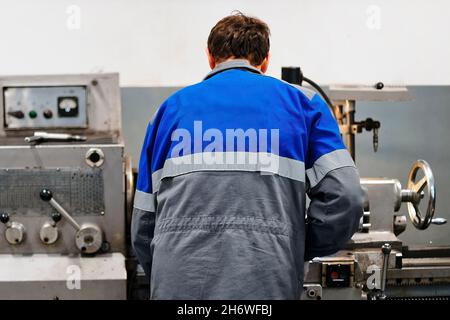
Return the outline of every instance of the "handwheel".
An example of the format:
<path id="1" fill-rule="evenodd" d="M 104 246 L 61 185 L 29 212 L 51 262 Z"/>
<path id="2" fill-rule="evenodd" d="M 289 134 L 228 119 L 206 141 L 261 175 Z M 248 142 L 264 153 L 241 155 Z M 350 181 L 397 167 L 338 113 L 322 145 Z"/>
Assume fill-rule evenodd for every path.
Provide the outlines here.
<path id="1" fill-rule="evenodd" d="M 135 188 L 134 184 L 135 184 L 132 167 L 132 162 L 131 157 L 127 156 L 125 156 L 125 181 L 126 193 L 125 197 L 126 201 L 125 205 L 127 229 L 129 230 L 129 229 L 131 225 L 133 206 L 134 194 Z"/>
<path id="2" fill-rule="evenodd" d="M 407 190 L 402 190 L 402 202 L 407 202 L 408 213 L 411 221 L 416 228 L 422 230 L 426 229 L 432 222 L 435 210 L 436 190 L 434 177 L 430 166 L 425 160 L 417 160 L 412 166 L 409 172 L 407 183 Z M 426 194 L 428 201 L 425 215 L 420 211 L 419 204 Z M 416 181 L 419 171 L 423 171 L 423 177 Z M 424 190 L 426 187 L 426 193 Z"/>

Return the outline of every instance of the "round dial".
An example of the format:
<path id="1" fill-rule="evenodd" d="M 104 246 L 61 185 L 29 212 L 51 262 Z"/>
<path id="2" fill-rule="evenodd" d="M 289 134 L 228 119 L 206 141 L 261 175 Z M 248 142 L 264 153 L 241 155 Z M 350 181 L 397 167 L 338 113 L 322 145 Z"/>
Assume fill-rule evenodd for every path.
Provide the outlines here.
<path id="1" fill-rule="evenodd" d="M 40 234 L 40 238 L 43 243 L 48 245 L 52 244 L 56 242 L 58 238 L 58 229 L 54 224 L 54 223 L 47 222 L 41 227 Z"/>
<path id="2" fill-rule="evenodd" d="M 101 248 L 103 241 L 103 237 L 101 229 L 97 226 L 93 224 L 85 224 L 77 231 L 75 240 L 77 248 L 83 253 L 91 254 L 97 252 Z"/>
<path id="3" fill-rule="evenodd" d="M 74 99 L 70 98 L 64 98 L 59 101 L 59 105 L 58 107 L 66 112 L 70 112 L 75 109 L 77 108 L 77 103 Z"/>
<path id="4" fill-rule="evenodd" d="M 23 225 L 23 224 L 13 221 L 7 228 L 5 231 L 5 237 L 8 242 L 8 243 L 13 245 L 22 243 L 23 239 L 24 239 L 25 229 Z"/>

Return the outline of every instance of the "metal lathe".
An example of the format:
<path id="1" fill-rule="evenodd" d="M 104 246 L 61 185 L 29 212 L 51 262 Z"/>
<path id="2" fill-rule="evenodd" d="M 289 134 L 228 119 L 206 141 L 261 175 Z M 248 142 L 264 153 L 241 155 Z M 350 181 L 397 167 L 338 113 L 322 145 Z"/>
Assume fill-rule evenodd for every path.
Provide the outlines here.
<path id="1" fill-rule="evenodd" d="M 0 299 L 108 299 L 147 298 L 148 282 L 133 256 L 129 243 L 129 227 L 134 188 L 134 178 L 130 158 L 125 155 L 121 121 L 121 100 L 118 74 L 87 74 L 82 75 L 28 76 L 0 77 Z M 413 247 L 405 245 L 398 237 L 410 223 L 416 228 L 418 233 L 432 225 L 439 229 L 447 221 L 434 215 L 436 199 L 435 179 L 431 168 L 425 160 L 411 160 L 413 164 L 407 176 L 407 183 L 403 185 L 395 178 L 362 178 L 361 183 L 367 194 L 364 211 L 359 230 L 343 250 L 332 256 L 313 259 L 306 263 L 303 299 L 448 299 L 450 295 L 450 247 Z M 378 146 L 379 122 L 370 118 L 362 121 L 355 121 L 355 111 L 358 100 L 395 101 L 409 99 L 407 88 L 401 87 L 367 87 L 331 86 L 328 91 L 343 138 L 351 154 L 355 156 L 355 136 L 362 131 L 371 131 L 375 150 Z M 399 214 L 400 206 L 407 206 L 408 216 Z"/>

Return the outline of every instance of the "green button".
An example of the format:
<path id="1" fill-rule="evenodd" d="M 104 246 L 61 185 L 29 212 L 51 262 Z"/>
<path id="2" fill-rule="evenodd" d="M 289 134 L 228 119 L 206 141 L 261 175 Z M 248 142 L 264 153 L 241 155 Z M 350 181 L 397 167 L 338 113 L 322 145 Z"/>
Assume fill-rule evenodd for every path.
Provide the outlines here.
<path id="1" fill-rule="evenodd" d="M 37 117 L 37 112 L 33 110 L 32 110 L 30 111 L 29 112 L 29 117 L 33 119 Z"/>

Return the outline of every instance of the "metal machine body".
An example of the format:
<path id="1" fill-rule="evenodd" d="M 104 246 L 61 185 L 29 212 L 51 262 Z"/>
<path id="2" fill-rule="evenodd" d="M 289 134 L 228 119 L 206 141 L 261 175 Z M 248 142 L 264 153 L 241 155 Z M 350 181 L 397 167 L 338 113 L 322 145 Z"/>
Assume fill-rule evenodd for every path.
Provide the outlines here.
<path id="1" fill-rule="evenodd" d="M 121 126 L 121 106 L 118 74 L 90 74 L 82 75 L 0 77 L 0 295 L 0 299 L 124 299 L 127 295 L 127 273 L 125 265 L 126 247 L 126 208 L 131 199 L 132 181 L 130 163 L 124 155 Z"/>
<path id="2" fill-rule="evenodd" d="M 352 238 L 343 250 L 331 256 L 313 259 L 305 264 L 304 299 L 448 299 L 450 295 L 450 247 L 434 248 L 430 247 L 412 248 L 405 246 L 397 236 L 405 230 L 409 220 L 419 231 L 428 228 L 430 224 L 439 225 L 446 223 L 445 219 L 433 217 L 436 198 L 435 182 L 431 168 L 424 160 L 418 160 L 412 165 L 404 190 L 398 179 L 384 178 L 361 178 L 361 184 L 367 196 L 359 230 Z M 398 101 L 408 99 L 407 88 L 385 88 L 379 85 L 378 88 L 362 87 L 330 87 L 329 95 L 335 102 L 335 114 L 345 143 L 354 158 L 355 152 L 355 135 L 360 132 L 364 122 L 355 122 L 355 112 L 356 100 L 387 101 Z M 409 218 L 398 213 L 403 202 L 407 204 Z M 378 142 L 377 131 L 374 131 L 374 148 Z"/>
<path id="3" fill-rule="evenodd" d="M 124 154 L 121 125 L 120 92 L 117 73 L 80 75 L 0 77 L 0 299 L 118 299 L 146 297 L 149 283 L 134 259 L 128 259 L 127 239 L 133 195 L 133 176 L 130 159 Z M 363 178 L 360 182 L 368 193 L 359 230 L 343 250 L 330 257 L 317 258 L 306 263 L 303 299 L 364 299 L 441 298 L 450 296 L 450 248 L 407 248 L 397 236 L 406 229 L 408 218 L 419 231 L 425 229 L 431 224 L 444 224 L 444 219 L 434 218 L 434 207 L 436 196 L 432 171 L 425 161 L 417 161 L 411 169 L 404 188 L 397 179 L 383 178 Z M 355 156 L 355 135 L 365 129 L 374 132 L 374 146 L 378 144 L 377 132 L 381 125 L 371 120 L 355 121 L 356 100 L 404 100 L 408 97 L 406 88 L 331 87 L 329 93 L 335 101 L 335 114 L 348 149 Z M 398 213 L 402 203 L 407 204 L 409 218 Z"/>
<path id="4" fill-rule="evenodd" d="M 406 87 L 386 87 L 381 82 L 373 86 L 344 86 L 334 85 L 329 87 L 328 95 L 333 101 L 333 112 L 339 125 L 340 130 L 343 140 L 353 159 L 355 159 L 356 150 L 355 139 L 356 135 L 360 133 L 364 130 L 373 132 L 373 146 L 375 153 L 378 149 L 378 132 L 381 125 L 379 121 L 368 118 L 362 121 L 355 121 L 356 105 L 356 101 L 390 101 L 394 102 L 401 101 L 407 101 L 411 99 L 408 91 Z"/>

